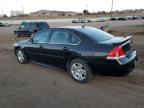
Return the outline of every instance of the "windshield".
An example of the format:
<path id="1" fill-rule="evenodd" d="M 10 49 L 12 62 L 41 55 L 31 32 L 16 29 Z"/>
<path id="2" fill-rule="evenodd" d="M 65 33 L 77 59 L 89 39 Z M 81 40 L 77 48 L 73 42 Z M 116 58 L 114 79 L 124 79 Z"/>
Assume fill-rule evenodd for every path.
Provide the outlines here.
<path id="1" fill-rule="evenodd" d="M 97 42 L 108 40 L 114 37 L 112 35 L 105 32 L 101 30 L 99 30 L 95 28 L 90 27 L 86 27 L 81 29 L 80 28 L 80 32 L 88 36 L 92 39 Z"/>

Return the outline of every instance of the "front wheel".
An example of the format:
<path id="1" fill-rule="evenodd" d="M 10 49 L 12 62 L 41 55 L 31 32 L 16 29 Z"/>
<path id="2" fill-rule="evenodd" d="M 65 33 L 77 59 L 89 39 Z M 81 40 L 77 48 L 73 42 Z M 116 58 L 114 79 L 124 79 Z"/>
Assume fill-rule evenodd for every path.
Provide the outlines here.
<path id="1" fill-rule="evenodd" d="M 16 50 L 16 55 L 19 63 L 20 62 L 21 64 L 28 63 L 28 59 L 25 54 L 23 50 L 19 48 L 19 49 Z"/>
<path id="2" fill-rule="evenodd" d="M 15 32 L 14 34 L 16 38 L 20 37 L 20 34 L 19 34 Z"/>
<path id="3" fill-rule="evenodd" d="M 90 68 L 87 63 L 83 60 L 79 59 L 75 59 L 71 61 L 69 65 L 68 70 L 71 76 L 74 80 L 79 82 L 82 83 L 86 83 L 87 82 L 92 78 L 93 74 Z"/>

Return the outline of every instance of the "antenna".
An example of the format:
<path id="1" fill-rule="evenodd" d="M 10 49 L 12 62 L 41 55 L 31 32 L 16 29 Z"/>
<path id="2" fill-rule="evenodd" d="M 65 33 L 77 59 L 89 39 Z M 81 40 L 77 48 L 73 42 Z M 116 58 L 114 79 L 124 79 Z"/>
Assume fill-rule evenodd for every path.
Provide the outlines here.
<path id="1" fill-rule="evenodd" d="M 111 17 L 112 17 L 113 5 L 113 0 L 112 0 L 111 7 Z"/>

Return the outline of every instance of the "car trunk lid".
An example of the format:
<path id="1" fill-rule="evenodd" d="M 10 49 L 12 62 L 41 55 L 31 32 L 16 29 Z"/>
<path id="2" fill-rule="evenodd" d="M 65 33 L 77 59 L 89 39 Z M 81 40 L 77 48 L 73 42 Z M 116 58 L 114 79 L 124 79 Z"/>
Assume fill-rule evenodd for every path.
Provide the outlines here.
<path id="1" fill-rule="evenodd" d="M 120 45 L 124 51 L 126 53 L 132 49 L 133 47 L 133 45 L 132 36 L 127 36 L 129 37 L 114 37 L 108 40 L 99 42 L 99 43 L 104 44 L 112 44 L 114 46 Z"/>

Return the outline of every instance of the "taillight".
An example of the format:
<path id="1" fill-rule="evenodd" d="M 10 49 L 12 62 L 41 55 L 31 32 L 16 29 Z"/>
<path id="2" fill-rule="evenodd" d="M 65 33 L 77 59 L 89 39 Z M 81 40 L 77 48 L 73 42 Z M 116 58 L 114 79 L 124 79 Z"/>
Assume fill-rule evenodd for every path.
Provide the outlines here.
<path id="1" fill-rule="evenodd" d="M 107 58 L 112 58 L 113 59 L 123 57 L 125 56 L 125 54 L 121 46 L 116 46 L 108 53 Z"/>

